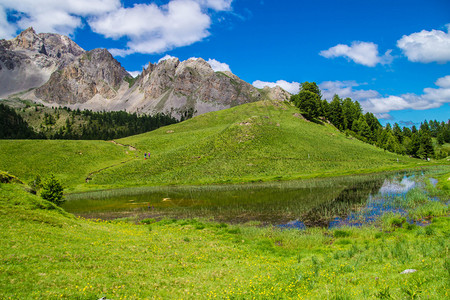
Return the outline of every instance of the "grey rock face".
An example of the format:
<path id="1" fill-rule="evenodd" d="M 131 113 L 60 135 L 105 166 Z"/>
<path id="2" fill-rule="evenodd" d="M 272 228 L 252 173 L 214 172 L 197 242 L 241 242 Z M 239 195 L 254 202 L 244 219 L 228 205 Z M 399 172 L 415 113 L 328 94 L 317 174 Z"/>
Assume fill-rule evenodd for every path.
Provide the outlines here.
<path id="1" fill-rule="evenodd" d="M 75 59 L 75 61 L 61 68 L 52 74 L 48 82 L 36 90 L 35 95 L 46 102 L 65 105 L 66 104 L 83 103 L 88 101 L 98 94 L 105 98 L 112 98 L 117 95 L 117 91 L 126 76 L 131 77 L 121 65 L 106 49 L 95 49 L 87 52 Z"/>
<path id="2" fill-rule="evenodd" d="M 144 99 L 139 106 L 134 109 L 143 112 L 170 112 L 179 117 L 184 111 L 192 111 L 195 115 L 231 107 L 241 104 L 260 100 L 263 98 L 260 92 L 253 86 L 243 81 L 233 74 L 228 72 L 214 72 L 210 65 L 204 60 L 200 58 L 196 59 L 191 59 L 181 62 L 176 58 L 172 58 L 156 64 L 149 64 L 148 68 L 144 70 L 136 84 L 144 94 Z"/>
<path id="3" fill-rule="evenodd" d="M 38 34 L 30 27 L 21 33 L 15 38 L 9 41 L 3 40 L 0 41 L 0 97 L 41 86 L 50 78 L 50 75 L 60 67 L 71 62 L 85 51 L 67 37 L 57 34 Z"/>

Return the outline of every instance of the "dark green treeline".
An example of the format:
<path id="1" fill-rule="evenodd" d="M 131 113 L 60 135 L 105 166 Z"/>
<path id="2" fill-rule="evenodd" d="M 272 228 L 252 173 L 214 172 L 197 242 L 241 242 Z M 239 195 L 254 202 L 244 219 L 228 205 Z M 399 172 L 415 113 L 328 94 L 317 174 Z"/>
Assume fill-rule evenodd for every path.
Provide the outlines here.
<path id="1" fill-rule="evenodd" d="M 37 106 L 32 110 L 35 115 L 44 115 L 39 117 L 40 121 L 39 126 L 33 129 L 15 110 L 3 104 L 0 104 L 0 118 L 1 122 L 0 131 L 0 139 L 45 139 L 98 140 L 107 140 L 120 138 L 150 131 L 161 127 L 179 122 L 169 114 L 158 113 L 152 116 L 144 114 L 140 115 L 128 113 L 124 111 L 102 112 L 93 112 L 89 110 L 80 111 L 67 108 L 56 108 L 45 112 L 43 107 Z"/>
<path id="2" fill-rule="evenodd" d="M 442 145 L 445 143 L 450 143 L 450 119 L 447 123 L 435 121 L 424 121 L 417 130 L 416 126 L 401 128 L 396 122 L 392 127 L 389 123 L 383 128 L 377 118 L 371 113 L 363 114 L 362 109 L 358 101 L 354 101 L 349 98 L 342 99 L 338 95 L 334 95 L 331 103 L 322 98 L 321 91 L 315 82 L 305 82 L 301 84 L 299 93 L 291 97 L 291 101 L 300 109 L 306 119 L 317 122 L 328 121 L 341 131 L 347 134 L 355 137 L 365 142 L 370 143 L 391 152 L 423 159 L 434 158 L 439 159 L 447 157 L 449 154 L 443 150 L 435 150 L 432 138 L 435 138 L 438 145 Z"/>

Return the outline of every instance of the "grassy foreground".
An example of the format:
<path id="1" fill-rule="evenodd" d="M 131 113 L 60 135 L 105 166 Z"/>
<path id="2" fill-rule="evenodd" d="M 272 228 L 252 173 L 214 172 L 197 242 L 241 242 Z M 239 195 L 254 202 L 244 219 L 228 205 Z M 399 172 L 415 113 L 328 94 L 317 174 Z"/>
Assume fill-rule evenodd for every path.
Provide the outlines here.
<path id="1" fill-rule="evenodd" d="M 167 126 L 151 132 L 118 140 L 120 144 L 133 146 L 138 150 L 132 151 L 127 147 L 103 141 L 0 141 L 0 169 L 16 174 L 29 183 L 37 173 L 44 177 L 51 171 L 62 181 L 69 192 L 137 186 L 180 184 L 205 184 L 284 180 L 366 173 L 404 169 L 433 164 L 424 161 L 390 153 L 347 136 L 328 124 L 321 125 L 304 120 L 296 108 L 287 103 L 268 101 L 262 101 L 242 105 L 229 109 L 205 114 L 175 125 Z M 151 159 L 144 160 L 143 152 L 151 152 Z M 84 182 L 87 176 L 93 179 L 88 183 Z"/>
<path id="2" fill-rule="evenodd" d="M 272 227 L 235 226 L 191 220 L 165 220 L 155 223 L 138 225 L 122 222 L 93 221 L 78 219 L 40 198 L 25 191 L 23 184 L 0 184 L 0 299 L 98 299 L 105 296 L 109 299 L 294 299 L 448 299 L 450 292 L 450 219 L 446 217 L 434 218 L 428 227 L 400 226 L 393 218 L 385 220 L 382 226 L 359 229 L 343 228 L 338 230 L 310 229 L 305 231 L 293 230 L 282 230 Z M 407 269 L 416 269 L 414 273 L 400 274 Z M 450 185 L 449 180 L 440 182 L 444 188 Z"/>
<path id="3" fill-rule="evenodd" d="M 67 189 L 65 191 L 70 191 L 73 189 L 82 189 L 86 179 L 89 175 L 92 172 L 128 161 L 135 158 L 135 152 L 125 147 L 108 142 L 100 141 L 47 140 L 0 140 L 0 169 L 7 171 L 16 175 L 26 182 L 31 182 L 38 174 L 44 178 L 53 172 Z"/>

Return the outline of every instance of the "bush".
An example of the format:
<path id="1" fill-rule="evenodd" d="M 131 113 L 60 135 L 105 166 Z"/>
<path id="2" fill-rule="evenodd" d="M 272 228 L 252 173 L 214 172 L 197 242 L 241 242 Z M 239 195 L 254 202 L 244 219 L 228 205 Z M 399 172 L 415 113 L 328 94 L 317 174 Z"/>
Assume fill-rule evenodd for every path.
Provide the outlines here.
<path id="1" fill-rule="evenodd" d="M 41 197 L 46 200 L 51 202 L 59 206 L 63 204 L 65 201 L 65 199 L 63 195 L 63 188 L 60 182 L 55 178 L 53 174 L 52 174 L 48 180 L 44 182 L 42 186 Z"/>
<path id="2" fill-rule="evenodd" d="M 333 234 L 335 238 L 345 237 L 349 237 L 351 234 L 349 232 L 342 230 L 335 230 Z"/>

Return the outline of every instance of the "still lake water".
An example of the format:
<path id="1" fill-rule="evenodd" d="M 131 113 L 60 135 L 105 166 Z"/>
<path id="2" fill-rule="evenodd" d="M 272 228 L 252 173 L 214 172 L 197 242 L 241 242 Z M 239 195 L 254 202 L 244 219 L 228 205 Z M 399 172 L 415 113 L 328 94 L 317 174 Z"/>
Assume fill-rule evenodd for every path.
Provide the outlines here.
<path id="1" fill-rule="evenodd" d="M 151 218 L 204 218 L 218 222 L 235 223 L 244 223 L 251 222 L 262 225 L 270 224 L 287 228 L 301 228 L 314 226 L 329 227 L 338 227 L 344 225 L 358 226 L 375 220 L 384 213 L 389 211 L 405 214 L 403 210 L 385 205 L 387 199 L 404 196 L 406 192 L 419 185 L 419 181 L 423 174 L 403 174 L 388 174 L 366 175 L 296 181 L 232 185 L 202 186 L 180 186 L 152 187 L 115 190 L 70 195 L 63 208 L 73 214 L 87 218 L 113 219 L 126 217 Z"/>

